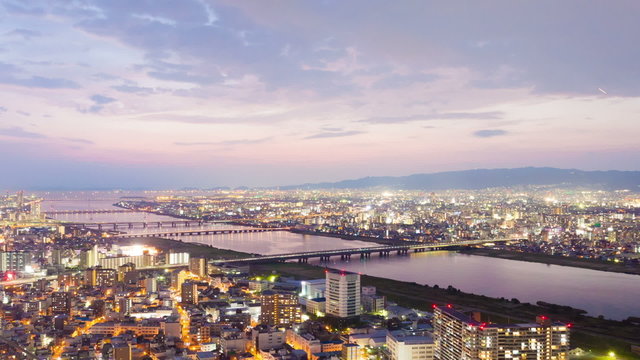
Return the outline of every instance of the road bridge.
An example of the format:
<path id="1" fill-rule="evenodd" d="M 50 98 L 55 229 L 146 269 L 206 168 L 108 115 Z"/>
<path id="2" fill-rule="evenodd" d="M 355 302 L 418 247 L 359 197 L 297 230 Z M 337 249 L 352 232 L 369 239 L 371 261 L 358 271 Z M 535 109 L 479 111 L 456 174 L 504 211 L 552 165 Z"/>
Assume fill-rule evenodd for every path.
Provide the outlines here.
<path id="1" fill-rule="evenodd" d="M 133 210 L 125 209 L 94 209 L 90 210 L 58 210 L 44 211 L 43 213 L 48 216 L 55 215 L 64 215 L 85 214 L 99 214 L 122 213 L 127 213 L 138 212 Z"/>
<path id="2" fill-rule="evenodd" d="M 373 254 L 377 254 L 381 257 L 386 257 L 393 253 L 400 255 L 407 255 L 410 251 L 417 252 L 439 250 L 456 247 L 461 247 L 486 244 L 490 243 L 514 241 L 525 240 L 514 238 L 505 238 L 501 239 L 488 239 L 461 241 L 447 243 L 425 244 L 389 245 L 359 248 L 329 250 L 305 252 L 271 255 L 266 255 L 228 260 L 215 260 L 214 263 L 254 263 L 277 262 L 283 262 L 289 260 L 297 260 L 300 262 L 307 262 L 312 258 L 318 258 L 322 261 L 328 261 L 333 256 L 339 256 L 343 259 L 350 259 L 352 255 L 358 255 L 362 258 L 369 258 Z"/>
<path id="3" fill-rule="evenodd" d="M 119 238 L 132 238 L 155 237 L 189 236 L 208 235 L 238 234 L 245 233 L 273 232 L 276 231 L 289 231 L 291 228 L 245 228 L 241 229 L 207 229 L 188 231 L 179 231 L 167 232 L 151 233 L 129 234 L 120 234 L 113 236 Z"/>
<path id="4" fill-rule="evenodd" d="M 177 220 L 153 221 L 128 221 L 106 222 L 68 222 L 64 223 L 66 226 L 84 229 L 103 230 L 109 229 L 114 230 L 125 228 L 127 229 L 140 228 L 158 228 L 169 227 L 173 228 L 180 227 L 201 226 L 213 222 L 208 222 L 201 220 Z"/>

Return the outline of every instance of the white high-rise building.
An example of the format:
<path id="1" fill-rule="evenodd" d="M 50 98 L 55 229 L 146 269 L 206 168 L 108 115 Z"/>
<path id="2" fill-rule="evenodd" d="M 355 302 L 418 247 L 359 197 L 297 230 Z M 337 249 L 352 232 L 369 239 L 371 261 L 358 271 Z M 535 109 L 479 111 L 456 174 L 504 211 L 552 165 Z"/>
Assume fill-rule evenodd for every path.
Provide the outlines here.
<path id="1" fill-rule="evenodd" d="M 387 336 L 387 346 L 389 350 L 389 360 L 433 360 L 435 347 L 433 338 L 429 336 L 407 335 L 395 332 L 390 332 Z"/>
<path id="2" fill-rule="evenodd" d="M 326 311 L 328 315 L 344 318 L 358 316 L 361 314 L 360 274 L 330 269 L 326 271 L 326 288 L 325 292 L 326 304 Z"/>

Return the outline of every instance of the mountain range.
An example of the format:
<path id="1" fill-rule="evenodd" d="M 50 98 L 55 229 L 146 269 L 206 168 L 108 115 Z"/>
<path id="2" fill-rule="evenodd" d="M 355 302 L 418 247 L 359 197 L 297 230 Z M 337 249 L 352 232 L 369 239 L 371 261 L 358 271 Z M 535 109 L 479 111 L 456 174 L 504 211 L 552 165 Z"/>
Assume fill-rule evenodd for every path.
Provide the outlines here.
<path id="1" fill-rule="evenodd" d="M 334 182 L 311 183 L 278 187 L 283 190 L 302 189 L 354 189 L 379 188 L 433 191 L 451 189 L 466 189 L 473 190 L 496 187 L 508 187 L 534 185 L 551 185 L 585 187 L 590 188 L 612 190 L 626 189 L 634 191 L 640 191 L 640 171 L 619 171 L 615 170 L 601 171 L 587 171 L 572 169 L 562 169 L 546 167 L 526 167 L 522 168 L 502 169 L 479 169 L 419 174 L 394 177 L 390 176 L 370 177 Z"/>

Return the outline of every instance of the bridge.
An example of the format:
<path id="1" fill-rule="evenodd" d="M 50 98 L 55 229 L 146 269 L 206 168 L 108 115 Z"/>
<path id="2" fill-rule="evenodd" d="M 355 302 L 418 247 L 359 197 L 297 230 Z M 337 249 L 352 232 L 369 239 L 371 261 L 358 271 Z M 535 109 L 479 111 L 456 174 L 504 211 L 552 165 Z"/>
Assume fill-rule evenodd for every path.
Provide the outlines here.
<path id="1" fill-rule="evenodd" d="M 85 214 L 100 214 L 123 213 L 131 213 L 136 211 L 126 209 L 95 209 L 91 210 L 64 210 L 54 211 L 56 210 L 42 212 L 47 216 L 56 215 L 62 215 Z"/>
<path id="2" fill-rule="evenodd" d="M 167 226 L 171 228 L 180 227 L 201 226 L 212 222 L 208 222 L 201 220 L 171 220 L 169 221 L 132 221 L 110 222 L 92 222 L 90 223 L 86 222 L 82 223 L 78 222 L 73 222 L 63 223 L 67 226 L 85 229 L 95 229 L 99 230 L 108 229 L 116 230 L 119 228 L 125 228 L 129 229 L 138 228 L 154 228 L 152 227 L 161 228 Z M 215 222 L 221 222 L 220 220 Z"/>
<path id="3" fill-rule="evenodd" d="M 289 231 L 291 228 L 245 228 L 241 229 L 208 229 L 188 231 L 179 231 L 167 232 L 151 233 L 129 234 L 118 234 L 113 237 L 126 239 L 127 238 L 161 237 L 184 236 L 213 235 L 231 234 L 252 233 L 283 231 Z"/>
<path id="4" fill-rule="evenodd" d="M 222 264 L 239 263 L 254 263 L 277 262 L 283 262 L 289 260 L 296 260 L 305 263 L 311 258 L 318 258 L 322 261 L 326 261 L 330 260 L 331 256 L 340 256 L 342 260 L 350 259 L 352 255 L 360 255 L 360 258 L 370 258 L 371 254 L 378 253 L 380 257 L 388 257 L 393 251 L 400 255 L 407 255 L 410 251 L 419 252 L 439 250 L 455 247 L 460 247 L 478 245 L 489 243 L 514 241 L 525 240 L 518 238 L 504 238 L 502 239 L 488 239 L 461 241 L 448 243 L 426 244 L 390 245 L 360 248 L 329 250 L 270 255 L 266 255 L 228 260 L 214 260 L 214 263 Z"/>

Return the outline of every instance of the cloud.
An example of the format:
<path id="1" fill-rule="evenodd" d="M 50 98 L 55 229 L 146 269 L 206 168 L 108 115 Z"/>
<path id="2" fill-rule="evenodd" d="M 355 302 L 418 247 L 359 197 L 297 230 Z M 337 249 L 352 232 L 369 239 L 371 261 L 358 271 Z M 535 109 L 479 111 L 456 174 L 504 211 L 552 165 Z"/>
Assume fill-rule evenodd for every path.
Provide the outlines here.
<path id="1" fill-rule="evenodd" d="M 385 124 L 402 123 L 426 120 L 448 120 L 446 119 L 459 120 L 471 119 L 484 120 L 501 119 L 505 114 L 501 112 L 481 112 L 477 113 L 469 112 L 453 112 L 451 113 L 440 113 L 417 115 L 394 117 L 374 117 L 360 120 L 357 122 L 364 122 L 378 124 Z"/>
<path id="2" fill-rule="evenodd" d="M 5 34 L 5 35 L 22 37 L 23 39 L 28 40 L 34 37 L 38 37 L 42 36 L 42 33 L 32 30 L 18 28 L 20 29 L 15 29 L 6 33 Z"/>
<path id="3" fill-rule="evenodd" d="M 305 137 L 304 139 L 312 139 L 327 138 L 342 137 L 353 136 L 365 133 L 364 131 L 360 131 L 355 130 L 351 131 L 331 132 L 324 132 Z"/>
<path id="4" fill-rule="evenodd" d="M 82 144 L 94 144 L 94 142 L 90 140 L 78 138 L 71 138 L 63 137 L 65 138 L 60 138 L 62 139 L 71 142 Z"/>
<path id="5" fill-rule="evenodd" d="M 152 114 L 138 117 L 136 119 L 143 120 L 164 121 L 193 124 L 243 124 L 247 123 L 260 124 L 270 124 L 285 120 L 284 117 L 273 115 L 261 115 L 241 117 L 220 117 L 201 115 L 164 114 Z"/>
<path id="6" fill-rule="evenodd" d="M 39 139 L 46 138 L 46 136 L 38 133 L 30 132 L 25 130 L 20 127 L 12 127 L 0 129 L 0 136 L 4 136 L 9 137 L 18 138 Z"/>
<path id="7" fill-rule="evenodd" d="M 394 74 L 383 78 L 379 80 L 373 84 L 373 88 L 378 89 L 393 89 L 402 88 L 418 83 L 425 83 L 434 81 L 440 78 L 440 76 L 433 74 L 426 74 L 421 73 L 417 74 L 412 74 L 402 75 Z"/>
<path id="8" fill-rule="evenodd" d="M 98 94 L 91 96 L 91 100 L 95 102 L 97 104 L 102 105 L 110 103 L 117 101 L 117 99 L 102 95 Z"/>
<path id="9" fill-rule="evenodd" d="M 176 21 L 168 18 L 164 17 L 155 16 L 147 14 L 132 14 L 131 16 L 138 19 L 145 20 L 150 22 L 157 23 L 174 27 L 176 26 Z"/>
<path id="10" fill-rule="evenodd" d="M 137 94 L 142 95 L 154 93 L 156 91 L 152 88 L 148 87 L 144 87 L 133 85 L 128 85 L 124 84 L 126 85 L 120 85 L 112 86 L 112 88 L 120 92 Z"/>
<path id="11" fill-rule="evenodd" d="M 487 138 L 506 135 L 508 132 L 504 130 L 500 129 L 486 129 L 482 130 L 474 131 L 473 136 L 483 138 Z"/>
<path id="12" fill-rule="evenodd" d="M 29 117 L 30 115 L 31 117 L 31 114 L 27 112 L 19 110 L 20 111 L 16 111 L 18 114 Z"/>
<path id="13" fill-rule="evenodd" d="M 6 107 L 2 106 L 0 106 L 0 113 L 6 112 L 8 109 Z"/>
<path id="14" fill-rule="evenodd" d="M 264 137 L 266 138 L 252 139 L 242 139 L 221 141 L 211 142 L 174 142 L 175 145 L 182 146 L 200 146 L 207 145 L 205 146 L 216 145 L 222 145 L 226 146 L 233 145 L 243 145 L 263 143 L 271 140 L 271 137 Z"/>

